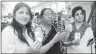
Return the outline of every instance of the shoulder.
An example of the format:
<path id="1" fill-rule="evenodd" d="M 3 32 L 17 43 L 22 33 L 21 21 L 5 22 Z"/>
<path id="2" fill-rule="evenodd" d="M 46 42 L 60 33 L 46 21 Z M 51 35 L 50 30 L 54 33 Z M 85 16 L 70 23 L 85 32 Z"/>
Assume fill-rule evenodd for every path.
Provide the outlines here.
<path id="1" fill-rule="evenodd" d="M 85 30 L 88 31 L 90 34 L 90 32 L 93 33 L 93 31 L 91 27 L 89 27 Z"/>
<path id="2" fill-rule="evenodd" d="M 91 27 L 88 23 L 84 22 L 84 25 L 88 27 Z"/>
<path id="3" fill-rule="evenodd" d="M 14 30 L 12 26 L 7 26 L 2 32 L 2 42 L 4 42 L 6 44 L 10 44 L 14 42 L 15 41 L 13 41 L 15 36 L 16 36 L 14 32 Z"/>
<path id="4" fill-rule="evenodd" d="M 91 27 L 88 27 L 86 30 L 85 34 L 88 38 L 89 36 L 89 39 L 94 38 L 93 31 Z"/>
<path id="5" fill-rule="evenodd" d="M 2 32 L 2 52 L 6 53 L 11 52 L 13 51 L 14 47 L 14 40 L 15 40 L 14 36 L 15 38 L 12 26 L 8 26 L 5 28 L 4 29 Z"/>
<path id="6" fill-rule="evenodd" d="M 10 25 L 5 28 L 4 29 L 2 32 L 2 36 L 7 36 L 5 35 L 9 36 L 10 34 L 10 36 L 14 35 L 14 28 Z"/>
<path id="7" fill-rule="evenodd" d="M 92 33 L 93 31 L 91 25 L 90 25 L 87 23 L 85 21 L 83 25 L 85 26 L 86 30 L 87 31 Z"/>
<path id="8" fill-rule="evenodd" d="M 91 27 L 88 27 L 86 30 L 85 34 L 87 35 L 85 36 L 89 36 L 93 37 L 93 31 Z"/>
<path id="9" fill-rule="evenodd" d="M 5 32 L 13 32 L 14 28 L 10 25 L 5 28 L 4 29 L 2 32 L 2 33 Z"/>

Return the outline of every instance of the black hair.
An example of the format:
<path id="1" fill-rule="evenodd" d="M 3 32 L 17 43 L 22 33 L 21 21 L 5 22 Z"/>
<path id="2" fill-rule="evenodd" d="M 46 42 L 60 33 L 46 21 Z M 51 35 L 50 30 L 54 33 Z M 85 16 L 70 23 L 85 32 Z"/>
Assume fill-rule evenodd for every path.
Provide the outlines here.
<path id="1" fill-rule="evenodd" d="M 81 6 L 77 6 L 73 8 L 72 13 L 72 17 L 74 18 L 76 11 L 81 10 L 85 17 L 85 12 Z"/>
<path id="2" fill-rule="evenodd" d="M 37 18 L 40 18 L 40 15 L 38 11 L 37 13 L 36 11 L 35 16 L 37 16 Z"/>
<path id="3" fill-rule="evenodd" d="M 43 8 L 41 11 L 40 15 L 41 19 L 44 14 L 45 10 L 47 10 L 47 9 L 52 11 L 53 12 L 50 8 Z"/>
<path id="4" fill-rule="evenodd" d="M 37 12 L 36 11 L 35 16 L 40 14 L 38 13 L 40 12 Z"/>
<path id="5" fill-rule="evenodd" d="M 30 37 L 34 40 L 35 40 L 34 34 L 32 30 L 31 24 L 32 24 L 33 15 L 32 15 L 30 7 L 26 4 L 24 3 L 19 3 L 15 5 L 13 12 L 13 16 L 15 16 L 17 10 L 22 7 L 26 7 L 28 10 L 30 14 L 30 18 L 31 17 L 29 22 L 25 25 L 28 31 L 27 32 Z M 14 34 L 16 30 L 18 34 L 18 37 L 21 41 L 25 43 L 29 46 L 29 45 L 26 39 L 22 33 L 23 33 L 22 26 L 22 25 L 18 23 L 15 19 L 14 17 L 13 20 L 11 24 L 14 28 Z"/>

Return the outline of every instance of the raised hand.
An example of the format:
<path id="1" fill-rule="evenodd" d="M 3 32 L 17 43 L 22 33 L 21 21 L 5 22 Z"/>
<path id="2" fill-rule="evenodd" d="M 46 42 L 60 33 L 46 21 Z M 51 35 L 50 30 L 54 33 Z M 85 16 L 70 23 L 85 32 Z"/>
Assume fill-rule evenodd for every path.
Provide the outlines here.
<path id="1" fill-rule="evenodd" d="M 41 43 L 43 40 L 43 35 L 44 37 L 43 32 L 40 26 L 39 26 L 35 29 L 34 33 L 35 33 L 36 40 L 40 41 Z"/>

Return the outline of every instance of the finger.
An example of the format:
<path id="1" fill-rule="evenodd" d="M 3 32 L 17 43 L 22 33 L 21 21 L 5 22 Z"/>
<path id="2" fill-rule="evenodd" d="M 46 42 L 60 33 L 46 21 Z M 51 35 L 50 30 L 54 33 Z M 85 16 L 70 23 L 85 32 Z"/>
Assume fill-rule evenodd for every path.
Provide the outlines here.
<path id="1" fill-rule="evenodd" d="M 76 41 L 77 40 L 73 40 L 72 43 L 75 43 Z"/>
<path id="2" fill-rule="evenodd" d="M 79 45 L 81 43 L 77 42 L 73 45 Z"/>
<path id="3" fill-rule="evenodd" d="M 61 32 L 63 33 L 59 34 L 59 36 L 65 36 L 66 35 L 65 32 Z"/>
<path id="4" fill-rule="evenodd" d="M 60 32 L 56 33 L 59 34 L 60 34 Z"/>
<path id="5" fill-rule="evenodd" d="M 66 32 L 61 32 L 58 34 L 62 34 Z"/>
<path id="6" fill-rule="evenodd" d="M 65 35 L 66 32 L 61 33 L 64 35 Z"/>
<path id="7" fill-rule="evenodd" d="M 80 41 L 80 39 L 78 39 L 75 41 L 79 43 Z"/>
<path id="8" fill-rule="evenodd" d="M 34 45 L 36 45 L 39 41 L 38 40 L 34 42 Z"/>
<path id="9" fill-rule="evenodd" d="M 42 46 L 41 45 L 41 43 L 39 41 L 35 46 L 35 48 Z"/>
<path id="10" fill-rule="evenodd" d="M 37 40 L 34 44 L 33 50 L 34 49 L 35 50 L 38 44 L 38 42 Z"/>
<path id="11" fill-rule="evenodd" d="M 55 35 L 57 36 L 61 33 L 59 32 Z"/>
<path id="12" fill-rule="evenodd" d="M 37 48 L 37 50 L 41 48 L 42 44 L 38 44 L 40 45 L 37 45 L 36 50 Z"/>
<path id="13" fill-rule="evenodd" d="M 74 40 L 73 44 L 75 45 L 79 45 L 79 41 L 78 40 Z"/>
<path id="14" fill-rule="evenodd" d="M 36 47 L 39 43 L 40 42 L 36 42 L 36 44 L 34 46 Z"/>
<path id="15" fill-rule="evenodd" d="M 36 41 L 33 43 L 36 44 L 38 42 Z"/>
<path id="16" fill-rule="evenodd" d="M 39 50 L 42 44 L 38 43 L 35 47 L 36 52 L 38 50 Z"/>

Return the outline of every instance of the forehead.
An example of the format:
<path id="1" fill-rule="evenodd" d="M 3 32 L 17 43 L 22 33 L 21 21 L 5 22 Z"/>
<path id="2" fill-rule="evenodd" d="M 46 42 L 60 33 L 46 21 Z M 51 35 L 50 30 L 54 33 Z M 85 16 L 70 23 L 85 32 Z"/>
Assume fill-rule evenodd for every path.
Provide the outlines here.
<path id="1" fill-rule="evenodd" d="M 43 12 L 46 13 L 52 13 L 52 11 L 53 10 L 47 9 Z"/>
<path id="2" fill-rule="evenodd" d="M 76 11 L 75 14 L 78 13 L 83 13 L 81 9 L 80 9 Z"/>
<path id="3" fill-rule="evenodd" d="M 29 10 L 25 7 L 21 7 L 16 11 L 27 11 Z"/>

